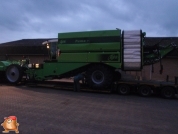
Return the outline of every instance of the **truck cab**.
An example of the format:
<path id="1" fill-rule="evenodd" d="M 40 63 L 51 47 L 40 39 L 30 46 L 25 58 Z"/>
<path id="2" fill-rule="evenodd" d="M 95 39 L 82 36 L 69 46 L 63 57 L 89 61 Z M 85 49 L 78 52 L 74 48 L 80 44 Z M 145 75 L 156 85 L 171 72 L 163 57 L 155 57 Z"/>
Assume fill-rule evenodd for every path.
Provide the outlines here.
<path id="1" fill-rule="evenodd" d="M 59 50 L 57 46 L 58 40 L 59 39 L 52 39 L 54 40 L 49 40 L 42 43 L 44 45 L 45 45 L 48 50 L 49 60 L 56 60 L 57 58 L 60 54 L 60 48 Z"/>

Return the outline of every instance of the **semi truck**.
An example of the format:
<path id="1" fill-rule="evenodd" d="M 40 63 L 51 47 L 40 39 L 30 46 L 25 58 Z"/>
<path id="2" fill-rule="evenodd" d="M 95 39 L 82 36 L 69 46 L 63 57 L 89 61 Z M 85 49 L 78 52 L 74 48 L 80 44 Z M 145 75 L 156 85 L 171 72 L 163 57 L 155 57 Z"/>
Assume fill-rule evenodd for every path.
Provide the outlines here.
<path id="1" fill-rule="evenodd" d="M 58 33 L 58 40 L 49 40 L 42 43 L 48 49 L 49 55 L 49 59 L 43 61 L 43 63 L 30 63 L 27 61 L 25 61 L 21 64 L 16 64 L 12 63 L 7 65 L 3 64 L 7 80 L 11 83 L 18 83 L 24 74 L 28 80 L 33 81 L 42 81 L 54 79 L 59 79 L 67 77 L 71 77 L 82 73 L 85 77 L 86 83 L 90 88 L 95 89 L 108 89 L 116 80 L 118 83 L 118 92 L 122 94 L 129 94 L 131 87 L 136 88 L 139 93 L 143 96 L 149 96 L 153 90 L 154 84 L 142 83 L 136 84 L 134 83 L 139 83 L 134 81 L 126 82 L 120 82 L 121 74 L 118 70 L 127 71 L 141 71 L 144 65 L 148 65 L 153 64 L 159 61 L 170 52 L 178 47 L 173 43 L 169 45 L 165 46 L 160 46 L 159 43 L 154 45 L 150 47 L 145 47 L 144 40 L 146 33 L 141 30 L 124 30 L 117 29 L 113 30 L 109 30 L 89 31 L 78 32 Z M 159 90 L 163 95 L 164 97 L 169 98 L 173 97 L 176 92 L 177 94 L 177 86 L 173 85 L 159 86 Z M 162 65 L 161 68 L 162 71 Z"/>

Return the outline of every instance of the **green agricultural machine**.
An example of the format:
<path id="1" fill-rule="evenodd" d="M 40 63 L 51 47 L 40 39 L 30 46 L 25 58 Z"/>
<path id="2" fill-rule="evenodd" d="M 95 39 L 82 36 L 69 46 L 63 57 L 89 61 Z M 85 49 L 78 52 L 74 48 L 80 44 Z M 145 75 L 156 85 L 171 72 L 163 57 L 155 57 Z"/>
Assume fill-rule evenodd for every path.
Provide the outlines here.
<path id="1" fill-rule="evenodd" d="M 86 82 L 88 86 L 94 89 L 106 89 L 112 84 L 115 79 L 119 79 L 121 75 L 117 70 L 119 69 L 125 71 L 140 71 L 144 65 L 153 64 L 163 58 L 166 54 L 170 52 L 176 48 L 176 44 L 170 44 L 172 45 L 162 47 L 157 44 L 154 46 L 148 47 L 144 47 L 144 38 L 146 33 L 141 30 L 123 31 L 117 29 L 115 30 L 89 31 L 81 32 L 59 33 L 58 36 L 58 40 L 50 40 L 42 43 L 44 44 L 48 50 L 49 54 L 49 60 L 45 60 L 41 63 L 28 64 L 28 61 L 24 61 L 23 64 L 17 63 L 18 64 L 11 63 L 1 62 L 1 70 L 6 71 L 6 77 L 10 83 L 18 83 L 23 75 L 27 76 L 27 80 L 42 81 L 53 79 L 59 79 L 67 77 L 71 77 L 83 73 L 85 76 Z"/>
<path id="2" fill-rule="evenodd" d="M 141 30 L 133 31 L 126 31 L 120 32 L 122 31 L 118 29 L 116 30 L 92 31 L 83 32 L 61 33 L 58 34 L 58 41 L 51 40 L 44 43 L 49 51 L 49 60 L 45 60 L 44 63 L 30 64 L 28 65 L 29 69 L 26 72 L 29 78 L 34 80 L 41 81 L 51 79 L 61 78 L 74 76 L 81 73 L 85 73 L 86 78 L 86 82 L 91 88 L 100 89 L 104 89 L 109 87 L 113 81 L 113 80 L 117 73 L 119 78 L 121 76 L 116 72 L 116 69 L 129 70 L 141 70 L 143 65 L 143 42 L 145 34 Z"/>
<path id="3" fill-rule="evenodd" d="M 24 74 L 25 76 L 25 70 L 27 69 L 29 62 L 29 61 L 27 58 L 26 60 L 14 61 L 8 60 L 0 61 L 0 71 L 1 79 L 3 79 L 5 77 L 8 82 L 12 83 L 16 83 L 20 82 L 23 76 Z"/>

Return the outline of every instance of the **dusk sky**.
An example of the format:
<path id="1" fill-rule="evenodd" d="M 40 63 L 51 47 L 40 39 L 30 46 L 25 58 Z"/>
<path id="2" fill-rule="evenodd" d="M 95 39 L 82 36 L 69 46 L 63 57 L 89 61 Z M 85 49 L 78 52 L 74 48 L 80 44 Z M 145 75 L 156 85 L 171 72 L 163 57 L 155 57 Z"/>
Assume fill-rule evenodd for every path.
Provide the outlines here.
<path id="1" fill-rule="evenodd" d="M 3 43 L 23 39 L 51 38 L 57 38 L 58 33 L 65 32 L 85 31 L 96 30 L 110 30 L 118 28 L 122 30 L 135 30 L 140 29 L 146 32 L 148 37 L 174 37 L 178 36 L 178 0 L 0 0 L 1 4 L 0 5 L 0 43 Z"/>

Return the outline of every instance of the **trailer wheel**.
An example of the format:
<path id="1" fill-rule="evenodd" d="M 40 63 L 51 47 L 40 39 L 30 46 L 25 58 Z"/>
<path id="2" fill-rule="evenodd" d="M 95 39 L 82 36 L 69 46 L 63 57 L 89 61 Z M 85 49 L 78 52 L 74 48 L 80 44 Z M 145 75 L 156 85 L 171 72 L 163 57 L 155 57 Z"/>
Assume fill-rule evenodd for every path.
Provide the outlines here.
<path id="1" fill-rule="evenodd" d="M 174 88 L 170 87 L 163 87 L 161 91 L 162 98 L 163 97 L 167 99 L 170 99 L 174 97 L 175 96 L 175 92 Z"/>
<path id="2" fill-rule="evenodd" d="M 8 66 L 5 73 L 6 77 L 6 78 L 8 81 L 9 82 L 13 84 L 15 84 L 19 82 L 21 80 L 22 76 L 22 69 L 19 65 L 15 64 L 11 64 L 13 65 Z"/>
<path id="3" fill-rule="evenodd" d="M 130 93 L 130 87 L 129 86 L 125 84 L 120 84 L 122 85 L 119 85 L 118 89 L 118 93 L 122 95 L 126 95 Z"/>
<path id="4" fill-rule="evenodd" d="M 92 65 L 94 66 L 90 66 L 86 72 L 86 79 L 87 83 L 91 88 L 98 89 L 104 89 L 108 88 L 111 84 L 113 79 L 113 71 L 109 68 L 107 66 L 101 65 Z"/>
<path id="5" fill-rule="evenodd" d="M 150 96 L 151 94 L 151 87 L 146 85 L 143 85 L 139 87 L 138 92 L 141 96 L 146 97 Z"/>

